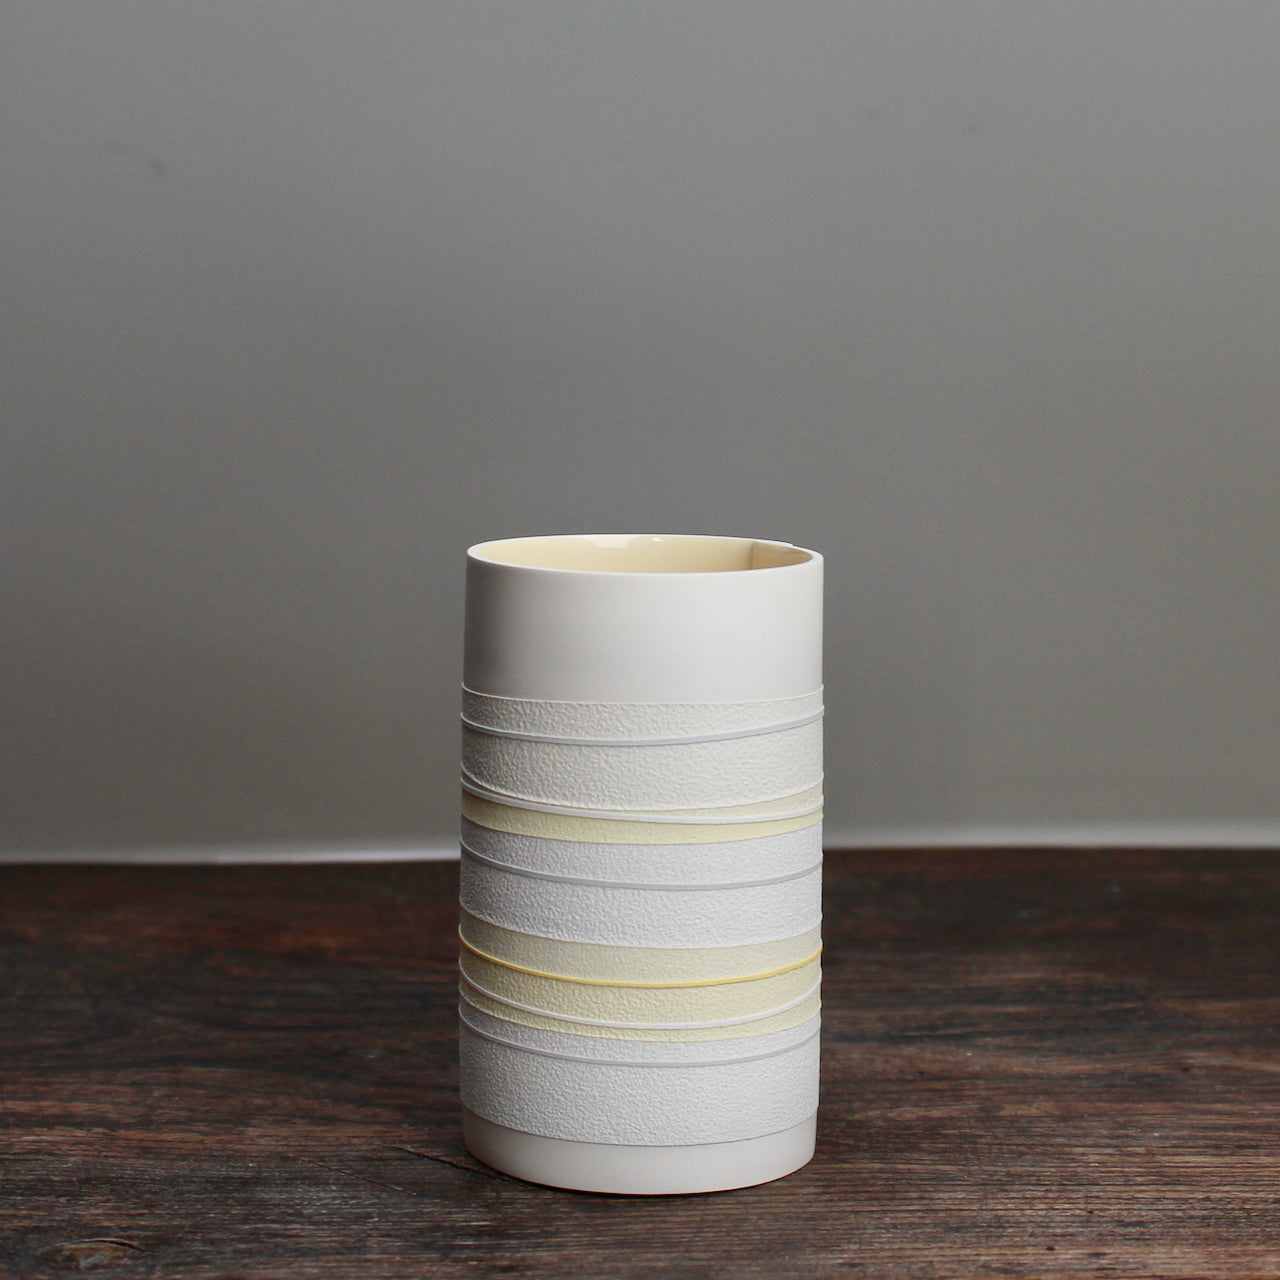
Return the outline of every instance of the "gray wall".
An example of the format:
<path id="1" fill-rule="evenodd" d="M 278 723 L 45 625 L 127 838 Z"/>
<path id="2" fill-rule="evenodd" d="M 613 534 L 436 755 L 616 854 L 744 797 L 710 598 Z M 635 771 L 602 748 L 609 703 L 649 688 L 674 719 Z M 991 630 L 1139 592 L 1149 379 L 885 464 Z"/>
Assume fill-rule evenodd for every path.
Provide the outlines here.
<path id="1" fill-rule="evenodd" d="M 1128 822 L 1193 833 L 1280 821 L 1280 589 L 1280 5 L 1108 3 L 442 2 L 7 0 L 0 22 L 0 238 L 3 435 L 0 441 L 0 847 L 38 849 L 252 841 L 448 842 L 453 825 L 462 551 L 484 537 L 563 531 L 708 531 L 777 537 L 820 548 L 829 558 L 829 820 L 840 839 L 1087 830 Z"/>

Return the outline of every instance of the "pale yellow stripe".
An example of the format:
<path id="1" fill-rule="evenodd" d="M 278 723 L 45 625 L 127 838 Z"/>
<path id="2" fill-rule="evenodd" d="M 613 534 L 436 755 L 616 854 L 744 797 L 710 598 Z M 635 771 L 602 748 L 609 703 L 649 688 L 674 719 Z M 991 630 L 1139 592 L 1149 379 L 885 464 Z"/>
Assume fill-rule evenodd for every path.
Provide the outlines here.
<path id="1" fill-rule="evenodd" d="M 726 842 L 799 830 L 822 822 L 821 810 L 786 819 L 692 823 L 635 821 L 580 817 L 521 808 L 481 798 L 463 791 L 462 813 L 479 826 L 508 833 L 560 840 L 616 844 L 694 844 Z M 726 810 L 726 818 L 735 816 Z"/>
<path id="2" fill-rule="evenodd" d="M 554 1018 L 524 1010 L 494 999 L 464 980 L 461 990 L 466 1001 L 492 1016 L 525 1026 L 573 1035 L 621 1040 L 675 1042 L 693 1042 L 735 1039 L 763 1035 L 792 1028 L 816 1016 L 820 1010 L 820 995 L 816 992 L 794 1007 L 767 1017 L 727 1026 L 722 1025 L 704 1028 L 639 1028 L 592 1025 Z"/>
<path id="3" fill-rule="evenodd" d="M 463 791 L 511 807 L 532 809 L 576 818 L 583 817 L 626 822 L 684 822 L 689 825 L 717 825 L 738 821 L 747 822 L 783 820 L 799 816 L 810 817 L 823 802 L 822 779 L 803 790 L 762 800 L 724 805 L 663 808 L 659 809 L 617 807 L 599 808 L 593 805 L 556 804 L 497 790 L 470 776 L 464 767 L 462 775 Z"/>
<path id="4" fill-rule="evenodd" d="M 465 943 L 481 953 L 516 968 L 577 980 L 648 985 L 690 985 L 748 979 L 784 970 L 811 960 L 822 946 L 819 927 L 793 937 L 763 943 L 715 948 L 664 948 L 616 946 L 558 940 L 506 929 L 463 911 L 460 933 Z"/>
<path id="5" fill-rule="evenodd" d="M 567 981 L 512 969 L 465 950 L 461 958 L 461 971 L 471 982 L 497 997 L 554 1015 L 604 1022 L 664 1024 L 720 1022 L 769 1012 L 805 996 L 820 978 L 819 960 L 758 980 L 683 987 L 636 987 Z"/>
<path id="6" fill-rule="evenodd" d="M 818 928 L 773 942 L 756 942 L 734 947 L 613 947 L 594 942 L 569 942 L 505 928 L 463 910 L 460 933 L 471 946 L 506 963 L 541 973 L 563 974 L 566 978 L 593 978 L 602 982 L 674 982 L 682 978 L 693 981 L 725 982 L 734 978 L 751 978 L 811 959 L 822 945 L 822 931 Z"/>

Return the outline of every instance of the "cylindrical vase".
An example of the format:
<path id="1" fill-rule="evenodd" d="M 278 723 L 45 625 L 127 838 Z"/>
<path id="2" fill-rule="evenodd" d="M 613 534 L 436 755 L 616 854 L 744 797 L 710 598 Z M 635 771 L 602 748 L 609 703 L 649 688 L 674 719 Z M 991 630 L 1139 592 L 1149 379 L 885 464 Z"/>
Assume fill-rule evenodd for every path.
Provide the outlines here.
<path id="1" fill-rule="evenodd" d="M 511 539 L 479 544 L 468 551 L 462 764 L 460 1065 L 465 1141 L 476 1157 L 511 1175 L 554 1186 L 623 1194 L 672 1194 L 721 1190 L 774 1180 L 806 1164 L 813 1152 L 818 1081 L 822 745 L 822 557 L 776 541 L 685 535 L 584 535 Z"/>

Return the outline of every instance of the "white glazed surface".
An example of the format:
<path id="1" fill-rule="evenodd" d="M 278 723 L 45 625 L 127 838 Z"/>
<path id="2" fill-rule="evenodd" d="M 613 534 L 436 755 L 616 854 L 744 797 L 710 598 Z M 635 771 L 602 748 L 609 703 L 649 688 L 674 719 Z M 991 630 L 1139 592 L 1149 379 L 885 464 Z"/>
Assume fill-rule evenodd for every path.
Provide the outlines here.
<path id="1" fill-rule="evenodd" d="M 463 1108 L 464 1138 L 470 1150 L 481 1160 L 513 1176 L 549 1185 L 609 1194 L 648 1195 L 705 1193 L 755 1185 L 780 1178 L 798 1169 L 813 1157 L 817 1117 L 811 1116 L 790 1129 L 736 1142 L 693 1145 L 641 1146 L 575 1142 L 533 1135 L 488 1121 Z"/>
<path id="2" fill-rule="evenodd" d="M 737 702 L 805 696 L 822 685 L 822 557 L 772 543 L 805 559 L 776 567 L 719 572 L 609 572 L 567 570 L 506 563 L 486 558 L 494 544 L 480 544 L 468 553 L 465 687 L 478 693 L 533 700 L 656 703 Z M 595 535 L 612 543 L 625 543 L 626 536 Z"/>

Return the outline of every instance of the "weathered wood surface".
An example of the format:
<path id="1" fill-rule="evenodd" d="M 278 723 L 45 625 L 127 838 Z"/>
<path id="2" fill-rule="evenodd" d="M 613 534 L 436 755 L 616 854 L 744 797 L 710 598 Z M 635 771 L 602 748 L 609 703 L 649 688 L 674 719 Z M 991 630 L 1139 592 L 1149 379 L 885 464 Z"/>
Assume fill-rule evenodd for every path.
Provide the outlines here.
<path id="1" fill-rule="evenodd" d="M 1181 1277 L 1280 1276 L 1280 854 L 1267 852 L 938 851 L 833 854 L 828 863 L 824 1094 L 819 1155 L 808 1169 L 770 1186 L 700 1197 L 633 1199 L 544 1190 L 485 1170 L 460 1147 L 454 1059 L 455 867 L 447 864 L 221 868 L 23 867 L 0 869 L 0 1276 L 161 1278 L 654 1277 Z"/>

